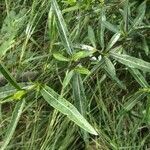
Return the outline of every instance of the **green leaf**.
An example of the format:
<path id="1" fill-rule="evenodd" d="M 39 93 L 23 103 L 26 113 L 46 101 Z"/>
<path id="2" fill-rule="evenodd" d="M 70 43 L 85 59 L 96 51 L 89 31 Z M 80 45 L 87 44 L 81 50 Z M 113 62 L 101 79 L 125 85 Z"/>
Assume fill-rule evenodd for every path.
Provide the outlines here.
<path id="1" fill-rule="evenodd" d="M 53 57 L 58 60 L 61 61 L 68 61 L 66 62 L 70 61 L 70 59 L 66 57 L 59 53 L 53 53 Z"/>
<path id="2" fill-rule="evenodd" d="M 111 31 L 115 33 L 119 33 L 119 31 L 117 27 L 106 21 L 104 21 L 102 22 L 105 27 Z"/>
<path id="3" fill-rule="evenodd" d="M 148 44 L 145 38 L 145 37 L 142 38 L 143 44 L 143 46 L 142 47 L 145 52 L 146 55 L 148 56 L 150 52 Z"/>
<path id="4" fill-rule="evenodd" d="M 79 111 L 84 118 L 88 118 L 85 116 L 87 116 L 86 113 L 88 105 L 88 102 L 86 98 L 85 91 L 82 79 L 80 74 L 76 73 L 75 75 L 74 73 L 72 85 L 73 90 L 73 94 L 75 105 L 75 106 Z M 88 136 L 86 132 L 82 132 L 82 129 L 81 131 L 83 135 L 83 139 L 86 141 L 84 142 L 88 141 Z"/>
<path id="5" fill-rule="evenodd" d="M 139 70 L 131 68 L 129 68 L 129 71 L 135 79 L 141 86 L 142 87 L 149 87 L 149 85 L 144 77 Z"/>
<path id="6" fill-rule="evenodd" d="M 121 35 L 120 33 L 117 33 L 113 35 L 108 44 L 106 48 L 106 50 L 107 50 L 111 49 L 114 44 L 118 41 Z"/>
<path id="7" fill-rule="evenodd" d="M 103 67 L 110 77 L 110 78 L 116 82 L 122 89 L 126 89 L 126 86 L 120 81 L 116 75 L 116 71 L 114 65 L 113 64 L 108 57 L 104 56 L 106 57 L 104 57 L 105 63 L 103 66 L 105 67 Z"/>
<path id="8" fill-rule="evenodd" d="M 55 13 L 57 19 L 56 24 L 57 22 L 57 26 L 61 40 L 62 40 L 63 44 L 67 51 L 67 53 L 71 55 L 73 51 L 71 40 L 69 38 L 69 33 L 65 22 L 60 9 L 56 0 L 52 0 L 52 7 Z"/>
<path id="9" fill-rule="evenodd" d="M 90 74 L 87 74 L 85 78 L 84 77 L 84 82 L 88 80 L 86 79 L 89 79 L 91 76 L 92 75 L 97 73 L 100 69 L 101 68 L 103 67 L 104 63 L 104 59 L 101 60 L 95 65 L 94 66 L 90 71 Z"/>
<path id="10" fill-rule="evenodd" d="M 134 107 L 135 107 L 136 104 L 146 96 L 147 95 L 140 92 L 136 92 L 136 93 L 127 99 L 126 100 L 125 104 L 123 105 L 123 109 L 121 110 L 121 114 L 125 113 L 123 112 L 128 112 L 129 111 Z"/>
<path id="11" fill-rule="evenodd" d="M 104 36 L 105 30 L 105 26 L 103 25 L 103 21 L 106 21 L 105 10 L 105 9 L 106 8 L 102 7 L 100 21 L 101 26 L 100 29 L 100 44 L 102 49 L 104 49 L 105 45 L 104 39 L 105 35 Z"/>
<path id="12" fill-rule="evenodd" d="M 51 5 L 48 16 L 48 28 L 49 32 L 48 33 L 50 41 L 51 42 L 55 39 L 54 36 L 55 38 L 56 30 L 55 18 L 52 7 Z"/>
<path id="13" fill-rule="evenodd" d="M 8 127 L 4 140 L 3 140 L 4 142 L 1 147 L 1 150 L 5 150 L 11 139 L 12 138 L 16 128 L 21 115 L 24 107 L 25 105 L 25 101 L 23 98 L 23 100 L 18 102 L 15 107 L 13 112 L 11 121 Z"/>
<path id="14" fill-rule="evenodd" d="M 53 107 L 58 110 L 65 115 L 71 120 L 79 126 L 88 132 L 92 134 L 97 135 L 97 133 L 94 129 L 87 121 L 78 111 L 72 104 L 65 99 L 63 98 L 54 91 L 54 90 L 47 86 L 45 86 L 41 88 L 41 91 L 40 91 L 44 99 Z"/>
<path id="15" fill-rule="evenodd" d="M 97 51 L 95 50 L 91 51 L 80 51 L 76 53 L 75 52 L 72 56 L 72 60 L 77 61 L 81 59 L 82 58 L 84 58 L 90 56 L 95 52 Z"/>
<path id="16" fill-rule="evenodd" d="M 94 31 L 92 27 L 90 26 L 88 26 L 88 37 L 90 41 L 92 44 L 92 46 L 96 48 L 96 41 Z"/>
<path id="17" fill-rule="evenodd" d="M 119 54 L 111 52 L 110 55 L 119 62 L 131 68 L 134 68 L 139 69 L 143 71 L 150 72 L 150 63 L 145 61 L 141 59 L 136 58 L 128 55 L 123 54 Z"/>
<path id="18" fill-rule="evenodd" d="M 67 72 L 62 84 L 63 86 L 64 89 L 69 83 L 72 78 L 72 77 L 74 73 L 74 71 L 72 69 L 69 73 Z"/>
<path id="19" fill-rule="evenodd" d="M 77 67 L 73 70 L 75 70 L 75 72 L 82 74 L 90 75 L 89 74 L 91 73 L 87 68 L 80 66 L 78 67 Z"/>
<path id="20" fill-rule="evenodd" d="M 5 99 L 7 97 L 11 96 L 11 98 L 13 94 L 15 94 L 18 89 L 14 88 L 16 87 L 10 86 L 8 83 L 7 85 L 0 87 L 0 99 Z M 20 89 L 28 90 L 26 91 L 33 89 L 32 87 L 35 86 L 31 84 L 30 86 L 30 84 L 26 82 L 27 83 L 19 83 L 19 86 L 22 88 Z M 23 90 L 18 90 L 21 91 Z"/>
<path id="21" fill-rule="evenodd" d="M 76 107 L 79 111 L 84 117 L 86 116 L 87 102 L 86 97 L 84 91 L 83 82 L 80 74 L 76 73 L 75 75 L 74 73 L 72 85 L 73 89 L 73 93 L 75 101 L 75 105 Z"/>
<path id="22" fill-rule="evenodd" d="M 120 46 L 117 46 L 111 49 L 110 51 L 114 53 L 119 53 L 119 54 L 123 52 L 123 48 L 122 45 L 118 45 Z"/>
<path id="23" fill-rule="evenodd" d="M 127 32 L 128 32 L 129 18 L 129 0 L 125 0 L 127 1 L 124 1 L 124 9 L 123 13 L 124 25 L 124 31 Z"/>
<path id="24" fill-rule="evenodd" d="M 113 76 L 116 76 L 116 71 L 114 66 L 110 59 L 108 57 L 104 56 L 104 58 L 106 66 L 110 72 Z"/>
<path id="25" fill-rule="evenodd" d="M 141 24 L 142 20 L 144 19 L 146 8 L 146 1 L 145 1 L 139 6 L 138 10 L 138 14 L 136 18 L 134 19 L 133 23 L 133 27 L 135 27 Z"/>
<path id="26" fill-rule="evenodd" d="M 0 71 L 10 84 L 11 84 L 17 89 L 21 90 L 20 86 L 19 86 L 15 80 L 11 75 L 7 69 L 1 64 L 0 65 Z"/>

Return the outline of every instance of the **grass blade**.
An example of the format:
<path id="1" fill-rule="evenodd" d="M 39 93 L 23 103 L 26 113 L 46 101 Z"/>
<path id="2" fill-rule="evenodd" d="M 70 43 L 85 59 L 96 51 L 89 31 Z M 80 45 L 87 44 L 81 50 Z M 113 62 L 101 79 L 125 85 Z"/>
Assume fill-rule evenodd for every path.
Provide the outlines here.
<path id="1" fill-rule="evenodd" d="M 129 68 L 129 70 L 132 75 L 135 79 L 141 86 L 142 87 L 149 87 L 149 85 L 145 79 L 144 77 L 139 70 L 131 68 Z"/>
<path id="2" fill-rule="evenodd" d="M 97 135 L 97 133 L 94 129 L 86 120 L 73 105 L 59 95 L 52 89 L 50 87 L 46 86 L 42 87 L 41 91 L 40 91 L 44 99 L 53 107 L 58 110 L 65 115 L 67 115 L 67 117 L 79 126 L 88 132 L 92 134 Z"/>
<path id="3" fill-rule="evenodd" d="M 20 117 L 22 113 L 23 109 L 25 105 L 25 100 L 24 99 L 20 101 L 16 104 L 16 105 L 12 115 L 12 118 L 7 131 L 6 134 L 6 138 L 5 136 L 4 142 L 1 148 L 1 150 L 7 149 L 6 148 L 10 141 L 14 133 Z"/>
<path id="4" fill-rule="evenodd" d="M 0 65 L 0 71 L 3 75 L 8 81 L 9 83 L 13 85 L 16 89 L 21 90 L 21 89 L 15 80 L 11 75 L 7 69 L 1 64 Z"/>
<path id="5" fill-rule="evenodd" d="M 139 101 L 143 99 L 143 98 L 147 95 L 140 92 L 136 92 L 135 94 L 128 98 L 123 106 L 123 108 L 120 113 L 120 115 L 122 115 L 126 112 L 130 111 L 134 106 L 135 108 L 135 106 L 138 102 Z"/>

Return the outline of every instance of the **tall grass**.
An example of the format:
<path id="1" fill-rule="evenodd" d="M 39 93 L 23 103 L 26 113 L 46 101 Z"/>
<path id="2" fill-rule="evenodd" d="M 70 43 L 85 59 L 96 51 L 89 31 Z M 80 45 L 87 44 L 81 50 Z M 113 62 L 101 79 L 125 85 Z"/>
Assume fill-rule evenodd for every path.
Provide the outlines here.
<path id="1" fill-rule="evenodd" d="M 150 70 L 149 31 L 150 27 L 149 20 L 149 1 L 123 0 L 106 1 L 82 0 L 83 1 L 69 0 L 62 1 L 56 0 L 37 0 L 33 1 L 25 0 L 2 0 L 0 4 L 0 74 L 0 149 L 18 149 L 62 150 L 76 150 L 80 149 L 93 150 L 107 150 L 111 149 L 118 150 L 145 150 L 150 148 L 150 83 Z"/>

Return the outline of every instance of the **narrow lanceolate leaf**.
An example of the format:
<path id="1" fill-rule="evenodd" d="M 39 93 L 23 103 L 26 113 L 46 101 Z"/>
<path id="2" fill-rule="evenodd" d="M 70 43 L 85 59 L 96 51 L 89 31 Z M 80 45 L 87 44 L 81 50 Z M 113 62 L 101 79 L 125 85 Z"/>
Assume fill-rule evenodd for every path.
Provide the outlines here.
<path id="1" fill-rule="evenodd" d="M 126 89 L 126 87 L 118 78 L 116 74 L 116 72 L 115 68 L 113 64 L 109 58 L 105 56 L 104 58 L 105 62 L 103 65 L 104 70 L 108 73 L 109 77 L 118 84 L 119 87 L 120 85 L 120 88 L 125 89 Z"/>
<path id="2" fill-rule="evenodd" d="M 90 26 L 88 26 L 88 37 L 93 47 L 96 47 L 96 41 L 94 31 L 92 27 Z"/>
<path id="3" fill-rule="evenodd" d="M 106 48 L 107 50 L 111 49 L 114 44 L 119 40 L 121 34 L 119 33 L 117 33 L 113 35 L 108 44 Z"/>
<path id="4" fill-rule="evenodd" d="M 139 70 L 131 68 L 129 68 L 129 71 L 135 79 L 141 86 L 142 87 L 149 87 L 149 85 L 144 77 Z"/>
<path id="5" fill-rule="evenodd" d="M 118 45 L 120 46 L 115 46 L 115 47 L 111 49 L 111 52 L 115 53 L 119 53 L 119 54 L 123 52 L 123 48 L 122 45 Z"/>
<path id="6" fill-rule="evenodd" d="M 79 112 L 72 104 L 65 99 L 63 98 L 54 91 L 54 90 L 47 86 L 45 86 L 41 88 L 41 93 L 44 99 L 53 107 L 58 110 L 65 115 L 71 120 L 79 126 L 88 132 L 92 134 L 97 135 L 97 133 L 94 129 L 87 121 Z"/>
<path id="7" fill-rule="evenodd" d="M 61 39 L 63 44 L 66 49 L 68 53 L 69 54 L 71 55 L 73 50 L 71 40 L 69 38 L 69 33 L 65 22 L 60 9 L 56 0 L 52 0 L 52 7 L 55 13 L 57 21 L 56 19 L 56 22 L 57 26 L 60 36 Z"/>
<path id="8" fill-rule="evenodd" d="M 84 91 L 83 82 L 81 78 L 80 74 L 76 73 L 73 77 L 72 88 L 73 86 L 73 94 L 75 101 L 75 105 L 76 107 L 84 117 L 86 116 L 87 102 L 86 97 Z"/>
<path id="9" fill-rule="evenodd" d="M 74 73 L 72 85 L 73 91 L 73 95 L 75 103 L 76 108 L 78 109 L 82 116 L 86 118 L 86 113 L 88 104 L 87 101 L 84 88 L 82 79 L 80 74 L 76 73 L 75 75 Z M 88 139 L 88 137 L 87 133 L 81 130 L 82 135 L 83 133 L 83 138 L 85 141 L 85 143 Z"/>
<path id="10" fill-rule="evenodd" d="M 14 133 L 18 123 L 20 117 L 22 113 L 23 109 L 25 105 L 25 100 L 22 100 L 17 103 L 13 112 L 11 121 L 9 125 L 4 139 L 3 140 L 4 143 L 2 145 L 1 150 L 5 150 L 11 139 Z"/>
<path id="11" fill-rule="evenodd" d="M 104 26 L 105 27 L 109 30 L 115 33 L 119 33 L 119 28 L 118 30 L 117 26 L 113 25 L 107 21 L 104 21 L 102 22 Z"/>
<path id="12" fill-rule="evenodd" d="M 106 21 L 105 11 L 105 7 L 100 8 L 103 9 L 101 11 L 100 22 L 101 26 L 100 27 L 100 44 L 102 49 L 104 49 L 105 45 L 104 39 L 105 35 L 104 37 L 105 30 L 105 26 L 103 25 L 103 21 Z"/>
<path id="13" fill-rule="evenodd" d="M 146 55 L 148 56 L 150 52 L 148 43 L 147 42 L 145 38 L 145 37 L 142 38 L 143 44 L 143 46 L 142 47 L 145 52 Z"/>
<path id="14" fill-rule="evenodd" d="M 146 1 L 145 1 L 139 6 L 138 10 L 138 14 L 136 18 L 134 19 L 133 23 L 133 27 L 135 27 L 139 25 L 142 21 L 144 19 L 146 8 Z"/>
<path id="15" fill-rule="evenodd" d="M 55 26 L 56 26 L 55 22 L 55 18 L 52 8 L 52 6 L 51 6 L 49 11 L 48 18 L 48 26 L 49 32 L 48 32 L 50 40 L 51 41 L 55 40 L 54 39 L 55 33 Z"/>
<path id="16" fill-rule="evenodd" d="M 1 64 L 0 65 L 0 71 L 10 84 L 11 84 L 17 89 L 21 90 L 21 89 L 15 80 L 11 75 L 7 69 Z"/>
<path id="17" fill-rule="evenodd" d="M 150 72 L 150 63 L 140 59 L 127 55 L 123 54 L 119 54 L 111 52 L 110 55 L 114 58 L 119 62 L 129 67 L 139 69 L 143 71 Z"/>
<path id="18" fill-rule="evenodd" d="M 113 76 L 116 76 L 116 71 L 114 66 L 110 59 L 108 57 L 104 56 L 104 58 L 106 66 Z"/>
<path id="19" fill-rule="evenodd" d="M 67 72 L 62 84 L 63 86 L 64 89 L 69 83 L 73 76 L 74 72 L 72 69 L 70 72 Z"/>
<path id="20" fill-rule="evenodd" d="M 127 32 L 128 32 L 129 16 L 129 10 L 128 12 L 129 6 L 129 0 L 125 0 L 127 1 L 124 1 L 124 9 L 123 13 L 124 25 L 124 31 Z"/>

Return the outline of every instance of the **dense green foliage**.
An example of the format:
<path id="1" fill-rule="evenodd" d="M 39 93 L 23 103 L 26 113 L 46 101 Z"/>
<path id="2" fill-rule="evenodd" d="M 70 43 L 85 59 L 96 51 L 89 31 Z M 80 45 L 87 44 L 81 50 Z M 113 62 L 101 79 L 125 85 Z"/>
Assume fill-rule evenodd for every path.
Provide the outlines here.
<path id="1" fill-rule="evenodd" d="M 150 1 L 131 0 L 114 0 L 110 1 L 106 0 L 66 0 L 62 1 L 58 0 L 1 0 L 0 5 L 0 109 L 0 150 L 22 149 L 29 150 L 83 150 L 145 150 L 150 148 L 150 52 L 149 48 L 150 42 L 150 15 L 149 11 Z"/>

